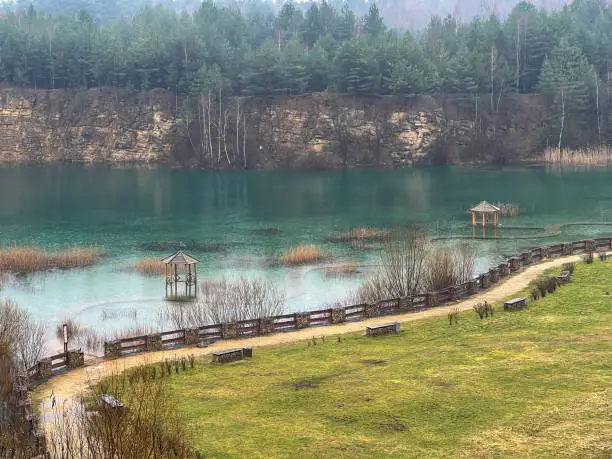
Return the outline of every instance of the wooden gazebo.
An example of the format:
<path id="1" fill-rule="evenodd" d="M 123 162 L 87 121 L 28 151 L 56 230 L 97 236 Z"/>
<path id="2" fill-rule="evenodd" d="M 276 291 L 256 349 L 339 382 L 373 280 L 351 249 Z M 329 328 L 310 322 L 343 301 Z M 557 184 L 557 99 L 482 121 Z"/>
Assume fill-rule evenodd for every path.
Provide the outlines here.
<path id="1" fill-rule="evenodd" d="M 472 215 L 472 225 L 476 227 L 481 220 L 481 222 L 483 227 L 490 225 L 494 227 L 498 226 L 500 210 L 499 208 L 491 204 L 486 201 L 482 201 L 477 205 L 473 208 L 470 211 Z"/>
<path id="2" fill-rule="evenodd" d="M 166 292 L 166 296 L 178 296 L 178 283 L 184 283 L 185 287 L 185 292 L 184 296 L 188 297 L 197 295 L 197 263 L 200 261 L 180 250 L 175 253 L 161 260 L 165 266 Z M 170 291 L 170 295 L 168 295 L 168 287 Z M 192 288 L 194 285 L 193 294 L 192 296 Z"/>

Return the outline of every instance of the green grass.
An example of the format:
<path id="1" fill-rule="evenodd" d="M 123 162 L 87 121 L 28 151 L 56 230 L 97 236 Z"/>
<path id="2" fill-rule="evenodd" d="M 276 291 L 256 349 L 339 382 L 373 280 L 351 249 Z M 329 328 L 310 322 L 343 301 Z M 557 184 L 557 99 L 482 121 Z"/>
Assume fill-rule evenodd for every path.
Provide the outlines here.
<path id="1" fill-rule="evenodd" d="M 372 339 L 357 335 L 343 336 L 340 342 L 335 338 L 309 346 L 306 342 L 274 348 L 255 349 L 252 360 L 223 366 L 207 364 L 172 378 L 170 385 L 173 401 L 182 414 L 198 448 L 208 457 L 606 457 L 612 457 L 612 294 L 612 264 L 597 262 L 592 265 L 578 265 L 572 283 L 519 312 L 507 313 L 497 304 L 494 318 L 479 320 L 474 312 L 460 314 L 458 326 L 449 327 L 446 317 L 404 324 L 400 335 Z"/>

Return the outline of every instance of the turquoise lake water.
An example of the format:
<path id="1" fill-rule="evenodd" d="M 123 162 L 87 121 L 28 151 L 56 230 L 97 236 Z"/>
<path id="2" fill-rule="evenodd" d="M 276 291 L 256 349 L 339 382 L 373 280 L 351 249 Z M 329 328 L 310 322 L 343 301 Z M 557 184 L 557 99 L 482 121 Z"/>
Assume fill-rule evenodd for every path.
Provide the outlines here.
<path id="1" fill-rule="evenodd" d="M 331 233 L 361 226 L 387 227 L 417 223 L 427 228 L 431 236 L 473 235 L 468 208 L 482 200 L 519 203 L 520 218 L 504 220 L 503 225 L 542 225 L 572 221 L 612 221 L 612 170 L 571 171 L 549 170 L 542 168 L 473 168 L 441 167 L 386 170 L 316 171 L 254 171 L 238 173 L 220 173 L 164 168 L 113 168 L 75 165 L 41 166 L 0 167 L 0 244 L 29 244 L 51 249 L 90 245 L 102 246 L 107 256 L 98 264 L 88 269 L 37 274 L 9 281 L 0 291 L 0 298 L 11 298 L 52 326 L 68 315 L 101 332 L 155 322 L 164 297 L 164 279 L 148 278 L 125 271 L 125 267 L 142 257 L 163 257 L 172 253 L 151 250 L 151 242 L 179 241 L 218 245 L 218 250 L 191 253 L 202 261 L 198 267 L 199 279 L 256 275 L 276 281 L 286 294 L 288 311 L 317 309 L 347 297 L 373 268 L 377 256 L 374 251 L 355 251 L 344 245 L 325 242 Z M 477 272 L 522 248 L 612 233 L 612 227 L 585 225 L 566 228 L 561 235 L 550 238 L 511 239 L 539 233 L 533 230 L 500 229 L 486 234 L 500 239 L 475 240 L 478 255 Z M 326 278 L 321 267 L 279 268 L 270 263 L 283 249 L 303 242 L 324 245 L 333 255 L 333 264 L 351 260 L 363 265 L 361 275 L 346 279 Z M 136 319 L 126 312 L 136 310 Z"/>

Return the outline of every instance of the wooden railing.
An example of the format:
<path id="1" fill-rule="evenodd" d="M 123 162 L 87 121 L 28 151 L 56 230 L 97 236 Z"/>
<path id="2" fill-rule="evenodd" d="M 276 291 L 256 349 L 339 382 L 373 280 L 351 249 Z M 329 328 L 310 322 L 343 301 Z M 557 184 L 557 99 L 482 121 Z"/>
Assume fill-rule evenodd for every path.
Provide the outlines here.
<path id="1" fill-rule="evenodd" d="M 189 330 L 177 330 L 156 334 L 133 337 L 105 343 L 105 357 L 118 357 L 135 353 L 160 350 L 209 342 L 220 339 L 227 339 L 260 335 L 352 321 L 359 321 L 373 317 L 418 311 L 439 306 L 471 296 L 486 290 L 524 267 L 545 259 L 595 251 L 612 250 L 612 237 L 591 239 L 534 248 L 517 254 L 470 281 L 447 288 L 437 292 L 428 292 L 409 297 L 388 299 L 374 304 L 362 304 L 290 314 L 286 314 L 266 319 L 258 319 L 246 320 L 231 324 L 223 324 L 209 325 Z"/>
<path id="2" fill-rule="evenodd" d="M 422 293 L 410 297 L 387 299 L 374 304 L 360 304 L 343 307 L 281 315 L 269 318 L 245 320 L 234 323 L 209 325 L 191 329 L 169 331 L 160 333 L 126 338 L 104 343 L 104 355 L 108 358 L 119 357 L 136 353 L 160 350 L 211 342 L 216 340 L 255 336 L 352 321 L 359 321 L 369 318 L 400 313 L 415 312 L 444 305 L 482 292 L 526 266 L 539 262 L 545 259 L 595 251 L 612 250 L 612 237 L 589 240 L 582 240 L 569 243 L 562 243 L 534 248 L 517 254 L 470 281 L 435 292 Z M 69 359 L 62 353 L 42 361 L 33 369 L 40 378 L 40 366 L 44 361 L 43 368 L 51 361 L 51 370 L 67 366 Z M 32 379 L 37 379 L 31 374 Z"/>

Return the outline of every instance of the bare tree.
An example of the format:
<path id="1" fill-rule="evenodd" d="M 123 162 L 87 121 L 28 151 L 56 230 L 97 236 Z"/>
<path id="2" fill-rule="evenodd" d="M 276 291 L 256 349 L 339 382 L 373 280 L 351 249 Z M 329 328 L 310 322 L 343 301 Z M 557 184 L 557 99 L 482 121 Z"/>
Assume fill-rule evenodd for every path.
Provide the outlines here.
<path id="1" fill-rule="evenodd" d="M 423 280 L 426 254 L 428 242 L 426 235 L 416 227 L 390 231 L 383 245 L 383 249 L 380 256 L 380 264 L 381 268 L 379 272 L 365 281 L 357 294 L 358 298 L 363 302 L 375 302 L 385 299 L 411 296 L 417 293 L 421 287 Z"/>
<path id="2" fill-rule="evenodd" d="M 168 306 L 163 309 L 160 319 L 163 323 L 167 323 L 177 329 L 182 329 L 212 324 L 229 323 L 245 320 L 270 317 L 282 314 L 285 306 L 285 299 L 280 290 L 271 282 L 260 279 L 253 279 L 242 278 L 232 281 L 225 279 L 213 282 L 203 282 L 201 286 L 202 296 L 195 302 Z"/>

